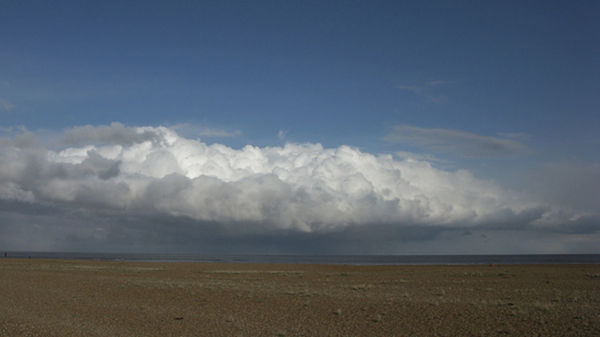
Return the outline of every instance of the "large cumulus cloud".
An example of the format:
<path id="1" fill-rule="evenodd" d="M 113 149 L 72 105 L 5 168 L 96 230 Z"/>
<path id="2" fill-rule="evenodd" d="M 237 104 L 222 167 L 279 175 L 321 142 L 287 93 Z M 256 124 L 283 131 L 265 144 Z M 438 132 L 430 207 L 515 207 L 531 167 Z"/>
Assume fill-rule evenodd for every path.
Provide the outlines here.
<path id="1" fill-rule="evenodd" d="M 466 170 L 448 171 L 436 168 L 426 161 L 407 159 L 400 160 L 390 155 L 373 155 L 351 147 L 324 148 L 318 144 L 287 144 L 282 147 L 257 147 L 249 145 L 239 149 L 182 137 L 172 129 L 161 127 L 127 127 L 114 122 L 111 126 L 85 126 L 66 131 L 62 137 L 62 147 L 50 149 L 33 140 L 31 133 L 0 140 L 0 198 L 2 205 L 25 204 L 60 209 L 62 213 L 80 214 L 73 218 L 111 219 L 112 228 L 122 230 L 135 219 L 144 219 L 145 224 L 161 222 L 161 230 L 176 223 L 185 223 L 187 230 L 193 231 L 194 226 L 211 229 L 216 233 L 261 233 L 268 236 L 280 232 L 327 236 L 333 233 L 355 233 L 359 236 L 368 236 L 370 229 L 402 235 L 398 230 L 404 228 L 406 233 L 414 233 L 417 228 L 455 229 L 468 227 L 476 229 L 509 227 L 512 231 L 523 227 L 564 226 L 555 215 L 561 213 L 563 219 L 577 219 L 574 214 L 549 208 L 491 183 L 476 178 Z"/>

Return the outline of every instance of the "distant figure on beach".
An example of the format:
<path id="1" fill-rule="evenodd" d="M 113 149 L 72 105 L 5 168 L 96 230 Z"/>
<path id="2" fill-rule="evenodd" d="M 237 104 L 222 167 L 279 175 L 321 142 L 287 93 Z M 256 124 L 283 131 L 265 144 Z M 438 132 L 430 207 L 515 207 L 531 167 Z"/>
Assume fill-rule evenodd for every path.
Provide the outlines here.
<path id="1" fill-rule="evenodd" d="M 7 257 L 7 252 L 4 252 L 4 257 Z"/>

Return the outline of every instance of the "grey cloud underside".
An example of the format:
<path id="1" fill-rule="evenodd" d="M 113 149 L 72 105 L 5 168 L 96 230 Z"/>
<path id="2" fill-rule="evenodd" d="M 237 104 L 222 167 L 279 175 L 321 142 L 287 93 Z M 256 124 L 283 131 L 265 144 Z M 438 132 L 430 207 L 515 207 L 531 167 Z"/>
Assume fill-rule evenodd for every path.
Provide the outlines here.
<path id="1" fill-rule="evenodd" d="M 58 210 L 53 216 L 46 214 L 31 215 L 13 212 L 0 212 L 4 222 L 0 225 L 0 247 L 5 250 L 15 250 L 22 249 L 46 251 L 62 251 L 181 252 L 194 252 L 224 254 L 250 253 L 259 254 L 279 253 L 294 254 L 363 254 L 385 252 L 384 247 L 390 247 L 399 242 L 421 242 L 433 239 L 446 228 L 414 226 L 401 227 L 376 225 L 369 227 L 350 227 L 334 232 L 316 232 L 310 233 L 284 230 L 240 233 L 231 231 L 217 223 L 198 221 L 186 217 L 164 216 L 142 216 L 128 217 L 108 215 L 87 214 L 80 211 L 72 212 Z"/>
<path id="2" fill-rule="evenodd" d="M 411 159 L 397 160 L 388 155 L 376 156 L 345 146 L 328 150 L 317 144 L 288 144 L 283 147 L 246 147 L 239 149 L 183 138 L 170 129 L 162 127 L 129 128 L 116 123 L 109 126 L 76 128 L 65 132 L 66 145 L 61 150 L 50 150 L 18 137 L 0 142 L 0 214 L 5 221 L 0 230 L 8 233 L 5 237 L 26 237 L 27 231 L 49 238 L 54 234 L 53 245 L 61 247 L 72 241 L 101 246 L 153 243 L 157 247 L 186 243 L 212 245 L 223 242 L 239 247 L 258 243 L 264 249 L 285 243 L 291 249 L 328 243 L 328 247 L 355 242 L 365 249 L 390 242 L 430 240 L 440 232 L 465 228 L 482 229 L 539 230 L 548 227 L 558 231 L 595 231 L 598 217 L 583 217 L 568 211 L 554 209 L 476 178 L 466 171 L 446 171 L 434 168 L 428 162 Z"/>
<path id="3" fill-rule="evenodd" d="M 584 235 L 582 241 L 565 240 L 565 236 L 583 237 L 571 229 L 565 231 L 547 230 L 530 226 L 516 229 L 506 228 L 488 228 L 481 226 L 465 229 L 444 226 L 388 225 L 351 226 L 334 232 L 302 232 L 283 230 L 239 233 L 225 228 L 218 223 L 198 221 L 190 218 L 164 215 L 147 215 L 127 216 L 98 212 L 90 213 L 84 210 L 64 209 L 54 206 L 43 206 L 14 202 L 10 205 L 0 203 L 0 217 L 4 220 L 0 224 L 0 248 L 7 250 L 130 252 L 180 252 L 210 254 L 393 254 L 530 253 L 556 252 L 557 239 L 561 243 L 562 251 L 577 252 L 594 252 L 595 243 L 600 238 L 598 231 Z"/>

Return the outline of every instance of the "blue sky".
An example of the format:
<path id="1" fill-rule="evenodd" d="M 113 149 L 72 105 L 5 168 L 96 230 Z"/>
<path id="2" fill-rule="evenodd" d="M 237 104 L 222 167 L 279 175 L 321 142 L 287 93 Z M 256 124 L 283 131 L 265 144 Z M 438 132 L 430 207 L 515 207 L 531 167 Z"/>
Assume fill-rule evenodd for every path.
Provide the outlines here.
<path id="1" fill-rule="evenodd" d="M 78 126 L 103 127 L 115 122 L 126 127 L 164 126 L 177 131 L 180 136 L 239 149 L 249 144 L 261 148 L 286 144 L 321 143 L 325 149 L 348 145 L 370 155 L 389 154 L 398 160 L 408 157 L 424 161 L 447 173 L 464 168 L 480 179 L 539 198 L 541 203 L 566 204 L 589 215 L 597 211 L 595 179 L 599 176 L 600 118 L 598 99 L 600 71 L 600 24 L 596 18 L 600 8 L 597 1 L 461 1 L 457 2 L 345 1 L 230 1 L 198 2 L 3 1 L 0 5 L 0 127 L 11 138 L 23 127 L 39 137 L 53 133 L 55 138 Z"/>

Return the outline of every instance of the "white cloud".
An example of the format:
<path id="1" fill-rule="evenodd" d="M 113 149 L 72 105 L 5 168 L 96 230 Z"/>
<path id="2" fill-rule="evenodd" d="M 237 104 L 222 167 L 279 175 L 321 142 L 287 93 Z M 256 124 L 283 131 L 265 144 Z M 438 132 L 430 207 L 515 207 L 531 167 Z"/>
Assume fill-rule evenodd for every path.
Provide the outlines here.
<path id="1" fill-rule="evenodd" d="M 64 131 L 62 147 L 49 149 L 30 132 L 0 139 L 0 245 L 28 250 L 27 242 L 35 242 L 35 249 L 78 249 L 85 247 L 103 250 L 194 249 L 200 245 L 216 252 L 225 252 L 219 242 L 225 242 L 236 247 L 236 252 L 271 252 L 268 247 L 280 247 L 273 252 L 315 253 L 385 253 L 404 252 L 402 246 L 418 254 L 420 244 L 432 251 L 452 251 L 453 243 L 443 233 L 461 233 L 466 230 L 492 233 L 522 233 L 520 248 L 526 249 L 528 237 L 543 235 L 557 244 L 558 250 L 574 250 L 560 240 L 582 236 L 584 241 L 600 232 L 600 220 L 595 201 L 570 198 L 562 192 L 572 180 L 566 179 L 556 189 L 563 199 L 555 199 L 568 207 L 538 197 L 526 197 L 475 177 L 467 171 L 439 169 L 430 164 L 435 158 L 403 152 L 393 155 L 372 155 L 351 147 L 325 148 L 318 144 L 290 144 L 274 147 L 248 146 L 238 149 L 183 137 L 170 127 L 127 127 L 115 122 L 109 126 L 76 128 Z M 586 166 L 585 170 L 560 169 L 551 171 L 553 180 L 561 181 L 560 174 L 595 177 L 597 166 Z M 461 247 L 455 252 L 485 252 L 487 245 L 474 239 L 465 240 L 473 247 Z M 581 178 L 572 181 L 581 190 Z M 583 195 L 594 197 L 596 191 Z"/>
<path id="2" fill-rule="evenodd" d="M 513 139 L 506 138 L 485 136 L 458 130 L 438 128 L 424 128 L 407 125 L 398 125 L 385 137 L 388 141 L 393 142 L 406 143 L 424 148 L 428 150 L 440 153 L 452 153 L 467 156 L 502 156 L 526 153 L 530 151 L 527 146 Z"/>
<path id="3" fill-rule="evenodd" d="M 15 142 L 5 145 L 0 149 L 3 160 L 0 164 L 0 199 L 46 203 L 93 211 L 103 209 L 122 214 L 141 214 L 185 217 L 199 221 L 216 223 L 232 230 L 288 230 L 325 233 L 355 226 L 481 226 L 524 221 L 523 227 L 543 217 L 539 213 L 540 205 L 493 184 L 476 178 L 466 171 L 445 171 L 432 167 L 428 162 L 415 159 L 398 161 L 390 155 L 375 156 L 347 146 L 327 149 L 318 144 L 287 144 L 282 147 L 257 147 L 249 145 L 238 150 L 219 144 L 209 144 L 179 136 L 174 130 L 163 127 L 145 127 L 129 128 L 117 123 L 108 126 L 75 128 L 64 132 L 69 144 L 81 144 L 53 151 L 38 147 L 22 148 Z"/>

